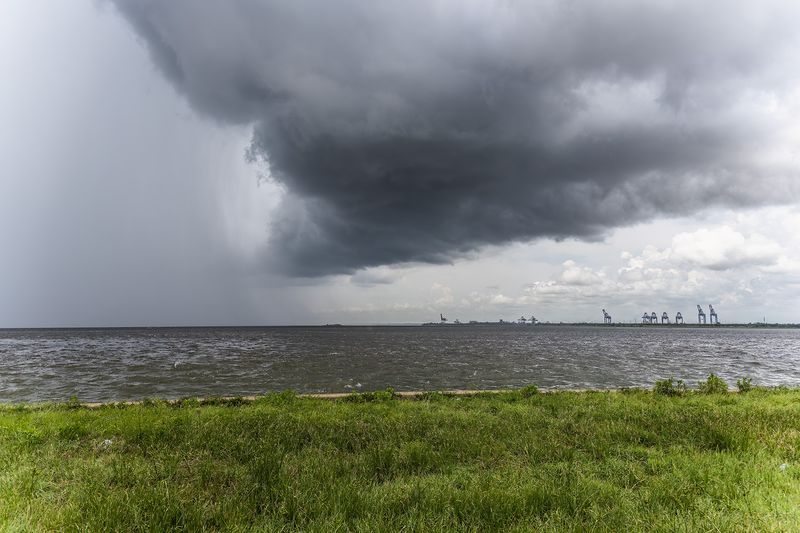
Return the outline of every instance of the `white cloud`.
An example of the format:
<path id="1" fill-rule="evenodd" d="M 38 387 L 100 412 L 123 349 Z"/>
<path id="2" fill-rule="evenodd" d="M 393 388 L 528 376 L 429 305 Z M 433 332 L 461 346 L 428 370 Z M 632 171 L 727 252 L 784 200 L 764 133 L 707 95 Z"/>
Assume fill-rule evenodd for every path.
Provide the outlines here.
<path id="1" fill-rule="evenodd" d="M 568 260 L 563 263 L 564 268 L 560 276 L 560 281 L 564 284 L 570 286 L 596 286 L 603 282 L 603 276 L 591 270 L 593 269 L 578 266 L 573 260 Z"/>
<path id="2" fill-rule="evenodd" d="M 775 265 L 783 252 L 778 244 L 759 234 L 755 233 L 746 236 L 725 225 L 709 229 L 703 228 L 691 233 L 680 233 L 674 237 L 670 253 L 673 259 L 696 265 L 713 270 L 727 270 L 751 265 L 762 266 Z"/>
<path id="3" fill-rule="evenodd" d="M 431 286 L 431 293 L 433 300 L 433 304 L 437 306 L 445 306 L 453 303 L 454 299 L 453 294 L 453 290 L 449 287 L 440 283 L 436 282 Z"/>

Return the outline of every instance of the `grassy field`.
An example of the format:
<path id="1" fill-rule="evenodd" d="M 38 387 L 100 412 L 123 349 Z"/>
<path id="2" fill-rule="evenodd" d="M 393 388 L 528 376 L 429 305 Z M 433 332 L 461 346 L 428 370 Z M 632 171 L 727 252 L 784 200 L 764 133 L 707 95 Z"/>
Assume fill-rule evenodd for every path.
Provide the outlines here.
<path id="1" fill-rule="evenodd" d="M 535 394 L 531 391 L 459 397 L 429 394 L 417 399 L 397 399 L 386 393 L 335 400 L 298 398 L 290 394 L 271 395 L 255 401 L 161 402 L 90 409 L 77 405 L 0 407 L 0 525 L 4 531 L 69 530 L 125 530 L 410 531 L 544 531 L 639 530 L 670 531 L 800 531 L 800 390 L 755 390 L 742 394 L 687 394 L 671 396 L 644 391 Z"/>

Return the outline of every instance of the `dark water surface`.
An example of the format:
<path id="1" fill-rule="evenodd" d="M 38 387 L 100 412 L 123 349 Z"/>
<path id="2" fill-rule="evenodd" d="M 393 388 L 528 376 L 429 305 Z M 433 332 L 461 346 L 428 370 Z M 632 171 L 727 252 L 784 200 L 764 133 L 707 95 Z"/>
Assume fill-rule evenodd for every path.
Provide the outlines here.
<path id="1" fill-rule="evenodd" d="M 533 384 L 554 388 L 612 388 L 651 385 L 657 379 L 673 376 L 685 379 L 692 384 L 714 371 L 733 384 L 736 378 L 749 375 L 758 385 L 800 385 L 800 329 L 642 328 L 538 325 L 526 326 L 207 328 L 0 330 L 0 402 L 64 400 L 74 395 L 84 401 L 106 401 L 152 397 L 175 398 L 190 396 L 247 395 L 291 389 L 301 392 L 335 392 L 382 389 L 390 385 L 399 390 L 435 390 L 461 388 L 495 389 Z"/>

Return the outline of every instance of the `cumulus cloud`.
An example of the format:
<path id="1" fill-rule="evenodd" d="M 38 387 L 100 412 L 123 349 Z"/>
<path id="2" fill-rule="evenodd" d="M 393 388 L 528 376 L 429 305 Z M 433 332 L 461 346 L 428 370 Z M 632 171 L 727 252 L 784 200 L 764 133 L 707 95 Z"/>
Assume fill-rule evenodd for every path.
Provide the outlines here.
<path id="1" fill-rule="evenodd" d="M 724 1 L 504 2 L 461 0 L 387 2 L 322 0 L 195 2 L 188 0 L 111 0 L 144 41 L 156 66 L 197 111 L 222 122 L 253 125 L 250 158 L 268 163 L 272 175 L 286 190 L 284 204 L 273 216 L 269 255 L 275 267 L 299 277 L 352 272 L 358 268 L 412 261 L 446 262 L 485 246 L 541 237 L 595 239 L 614 227 L 662 215 L 688 214 L 711 205 L 751 205 L 794 201 L 798 196 L 797 147 L 798 17 L 800 5 L 775 0 L 732 6 Z M 700 256 L 718 268 L 740 259 L 722 251 L 720 256 Z"/>
<path id="2" fill-rule="evenodd" d="M 436 282 L 432 284 L 430 292 L 432 303 L 438 306 L 442 306 L 452 304 L 454 300 L 452 287 Z"/>
<path id="3" fill-rule="evenodd" d="M 622 265 L 614 271 L 580 264 L 574 260 L 563 261 L 560 272 L 549 279 L 528 284 L 514 301 L 518 305 L 550 305 L 561 301 L 586 302 L 607 302 L 603 305 L 631 308 L 657 304 L 683 306 L 697 302 L 712 301 L 727 304 L 760 301 L 767 297 L 775 298 L 774 287 L 782 287 L 786 290 L 793 290 L 793 280 L 800 279 L 800 258 L 795 250 L 787 248 L 759 234 L 723 224 L 688 232 L 679 233 L 673 237 L 669 246 L 663 248 L 647 245 L 637 255 L 626 251 L 621 254 Z"/>
<path id="4" fill-rule="evenodd" d="M 694 232 L 677 234 L 673 239 L 671 254 L 676 259 L 699 265 L 714 270 L 724 270 L 751 265 L 775 265 L 780 257 L 782 250 L 778 244 L 759 234 L 752 234 L 746 237 L 728 226 L 723 226 L 712 229 L 701 229 Z"/>
<path id="5" fill-rule="evenodd" d="M 594 272 L 592 269 L 579 266 L 572 260 L 568 260 L 563 263 L 564 268 L 560 276 L 560 280 L 564 285 L 587 286 L 599 285 L 603 280 L 603 276 Z"/>

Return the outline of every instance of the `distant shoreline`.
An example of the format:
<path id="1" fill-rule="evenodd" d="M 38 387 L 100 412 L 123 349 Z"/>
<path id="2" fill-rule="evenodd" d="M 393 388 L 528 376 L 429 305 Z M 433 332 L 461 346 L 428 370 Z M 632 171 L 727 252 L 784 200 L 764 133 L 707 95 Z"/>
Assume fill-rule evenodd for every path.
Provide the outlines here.
<path id="1" fill-rule="evenodd" d="M 224 329 L 307 328 L 356 328 L 389 327 L 405 328 L 416 327 L 524 327 L 528 328 L 539 327 L 575 327 L 620 328 L 640 328 L 657 329 L 661 328 L 688 329 L 800 329 L 800 323 L 746 323 L 702 324 L 689 323 L 683 324 L 664 324 L 620 323 L 605 324 L 594 322 L 540 322 L 534 325 L 509 322 L 442 323 L 437 322 L 417 323 L 338 324 L 253 325 L 198 325 L 184 326 L 178 325 L 156 326 L 57 326 L 35 327 L 0 327 L 0 332 L 9 331 L 52 331 L 67 330 L 71 331 L 112 330 L 139 330 Z"/>
<path id="2" fill-rule="evenodd" d="M 740 323 L 718 324 L 699 324 L 691 323 L 681 324 L 669 323 L 665 324 L 621 323 L 604 324 L 593 322 L 540 322 L 534 325 L 528 324 L 521 324 L 514 322 L 500 322 L 454 323 L 445 323 L 427 322 L 420 326 L 443 327 L 485 326 L 512 327 L 573 326 L 608 328 L 618 327 L 639 328 L 673 328 L 680 329 L 687 328 L 710 329 L 722 328 L 753 329 L 793 329 L 800 328 L 800 323 Z"/>

